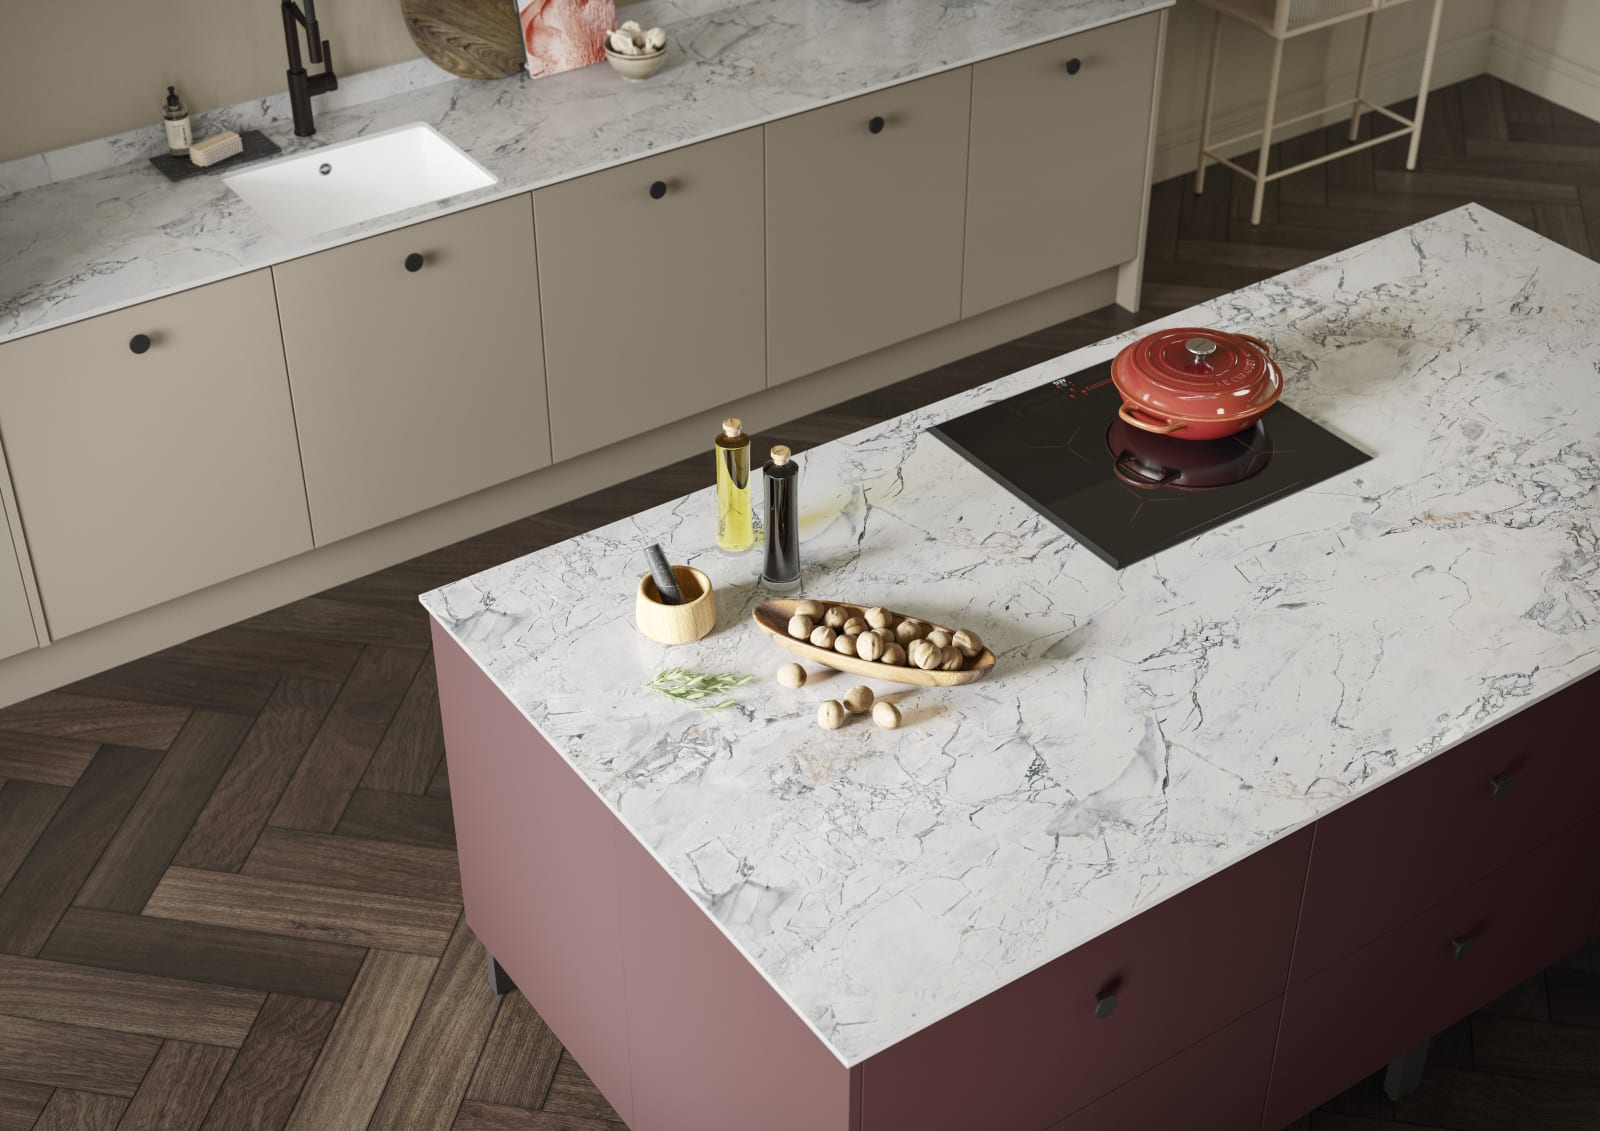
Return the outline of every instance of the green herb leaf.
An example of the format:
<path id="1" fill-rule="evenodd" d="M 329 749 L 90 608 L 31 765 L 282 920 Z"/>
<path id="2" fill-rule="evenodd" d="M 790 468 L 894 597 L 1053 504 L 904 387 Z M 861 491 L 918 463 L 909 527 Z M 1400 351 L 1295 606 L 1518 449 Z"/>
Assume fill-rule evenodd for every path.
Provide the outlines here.
<path id="1" fill-rule="evenodd" d="M 694 703 L 725 693 L 733 688 L 749 682 L 753 676 L 728 673 L 712 674 L 696 673 L 680 668 L 669 668 L 659 672 L 645 685 L 647 689 L 679 702 Z M 697 710 L 720 710 L 737 705 L 734 700 L 725 698 L 717 702 L 698 706 Z"/>

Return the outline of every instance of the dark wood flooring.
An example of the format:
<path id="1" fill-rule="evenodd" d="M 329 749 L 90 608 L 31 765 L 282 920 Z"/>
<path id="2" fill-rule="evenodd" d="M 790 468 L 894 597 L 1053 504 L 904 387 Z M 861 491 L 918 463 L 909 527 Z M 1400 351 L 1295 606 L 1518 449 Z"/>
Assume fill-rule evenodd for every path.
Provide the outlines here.
<path id="1" fill-rule="evenodd" d="M 711 482 L 711 460 L 697 458 L 336 588 L 0 712 L 0 1131 L 43 1129 L 526 1131 L 617 1131 L 616 1116 L 522 997 L 489 994 L 479 948 L 464 925 L 428 631 L 414 594 Z M 1587 254 L 1600 248 L 1600 126 L 1486 77 L 1445 90 L 1432 102 L 1421 170 L 1407 174 L 1396 144 L 1274 184 L 1261 228 L 1247 225 L 1247 188 L 1221 169 L 1199 199 L 1179 180 L 1157 185 L 1152 206 L 1145 310 L 1138 319 L 1114 309 L 1097 312 L 794 422 L 759 439 L 802 449 L 1473 199 Z M 1444 1035 L 1420 1091 L 1393 1106 L 1369 1080 L 1297 1123 L 1301 1131 L 1358 1131 L 1391 1123 L 1455 1131 L 1600 1128 L 1600 950 L 1593 949 L 1545 972 Z M 1321 151 L 1338 130 L 1281 144 L 1285 161 Z"/>

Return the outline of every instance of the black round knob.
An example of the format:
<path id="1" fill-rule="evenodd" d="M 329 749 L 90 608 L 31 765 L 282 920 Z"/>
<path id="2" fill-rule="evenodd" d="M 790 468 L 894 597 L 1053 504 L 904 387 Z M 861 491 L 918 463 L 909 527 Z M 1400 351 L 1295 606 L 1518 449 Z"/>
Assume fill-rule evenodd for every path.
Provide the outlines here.
<path id="1" fill-rule="evenodd" d="M 1473 939 L 1466 937 L 1451 939 L 1452 953 L 1456 960 L 1464 960 L 1471 952 L 1473 945 Z"/>
<path id="2" fill-rule="evenodd" d="M 407 271 L 414 273 L 421 270 L 425 263 L 424 255 L 414 252 L 407 255 L 404 261 L 404 266 Z"/>
<path id="3" fill-rule="evenodd" d="M 652 199 L 660 200 L 666 195 L 668 188 L 666 182 L 658 180 L 652 183 L 649 188 L 649 194 Z"/>
<path id="4" fill-rule="evenodd" d="M 1492 799 L 1496 801 L 1504 800 L 1510 794 L 1512 786 L 1512 779 L 1510 773 L 1490 779 L 1491 793 Z"/>
<path id="5" fill-rule="evenodd" d="M 875 116 L 869 120 L 868 127 L 870 132 L 874 134 L 881 133 L 885 127 L 886 123 L 885 119 L 880 116 Z"/>
<path id="6" fill-rule="evenodd" d="M 152 343 L 150 337 L 145 334 L 141 333 L 133 336 L 129 342 L 129 349 L 135 354 L 145 354 L 150 348 Z"/>
<path id="7" fill-rule="evenodd" d="M 1075 75 L 1081 70 L 1082 64 L 1079 58 L 1073 57 L 1066 62 L 1065 69 L 1069 75 Z"/>
<path id="8" fill-rule="evenodd" d="M 1114 993 L 1104 993 L 1095 995 L 1094 1004 L 1094 1018 L 1098 1020 L 1105 1020 L 1112 1016 L 1118 1006 L 1118 996 Z"/>

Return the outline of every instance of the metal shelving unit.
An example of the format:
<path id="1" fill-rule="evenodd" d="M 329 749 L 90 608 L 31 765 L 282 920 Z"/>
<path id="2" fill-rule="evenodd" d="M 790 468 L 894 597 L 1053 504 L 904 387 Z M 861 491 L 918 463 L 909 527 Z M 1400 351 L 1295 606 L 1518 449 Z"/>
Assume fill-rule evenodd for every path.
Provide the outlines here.
<path id="1" fill-rule="evenodd" d="M 1434 0 L 1414 118 L 1407 118 L 1366 100 L 1364 94 L 1375 18 L 1379 12 L 1410 0 L 1200 0 L 1213 11 L 1211 45 L 1195 184 L 1195 194 L 1203 193 L 1207 161 L 1215 161 L 1252 180 L 1255 184 L 1251 223 L 1259 225 L 1266 185 L 1271 181 L 1407 135 L 1411 138 L 1406 168 L 1415 169 L 1444 0 Z M 1275 121 L 1284 47 L 1290 39 L 1357 18 L 1366 19 L 1354 97 L 1281 121 Z M 1273 45 L 1263 128 L 1214 142 L 1210 137 L 1216 73 L 1220 47 L 1222 19 L 1226 15 L 1268 36 Z M 1339 151 L 1268 173 L 1269 154 L 1275 130 L 1348 107 L 1352 109 L 1348 146 Z M 1357 143 L 1362 110 L 1370 110 L 1399 124 L 1399 128 Z M 1221 150 L 1258 136 L 1260 140 L 1257 168 L 1253 171 L 1223 156 Z"/>

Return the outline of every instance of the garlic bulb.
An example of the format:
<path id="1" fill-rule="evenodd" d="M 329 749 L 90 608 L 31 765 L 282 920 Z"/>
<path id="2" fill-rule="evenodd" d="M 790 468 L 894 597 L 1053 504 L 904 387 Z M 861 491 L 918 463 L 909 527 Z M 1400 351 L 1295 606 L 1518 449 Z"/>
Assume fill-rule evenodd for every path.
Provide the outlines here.
<path id="1" fill-rule="evenodd" d="M 667 37 L 664 29 L 657 27 L 645 32 L 644 43 L 646 50 L 654 52 L 662 49 L 666 45 Z"/>
<path id="2" fill-rule="evenodd" d="M 642 32 L 641 25 L 635 21 L 630 20 L 621 24 L 619 30 L 632 33 L 638 34 Z"/>

